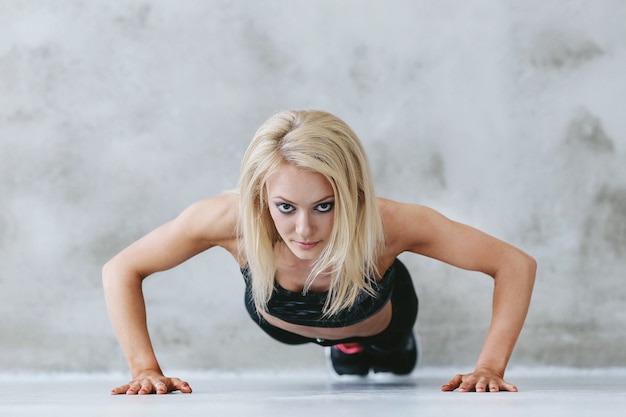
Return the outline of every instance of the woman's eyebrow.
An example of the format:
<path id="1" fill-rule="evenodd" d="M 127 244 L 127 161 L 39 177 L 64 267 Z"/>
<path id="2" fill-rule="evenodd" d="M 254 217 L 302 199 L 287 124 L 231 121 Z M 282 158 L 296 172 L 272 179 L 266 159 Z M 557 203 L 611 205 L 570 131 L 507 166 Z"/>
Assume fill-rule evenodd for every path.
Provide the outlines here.
<path id="1" fill-rule="evenodd" d="M 279 200 L 285 203 L 296 206 L 297 204 L 293 202 L 288 199 L 279 195 L 271 198 L 273 201 Z M 333 194 L 326 196 L 310 204 L 312 205 L 316 205 L 321 203 L 329 199 L 334 199 L 334 194 Z"/>

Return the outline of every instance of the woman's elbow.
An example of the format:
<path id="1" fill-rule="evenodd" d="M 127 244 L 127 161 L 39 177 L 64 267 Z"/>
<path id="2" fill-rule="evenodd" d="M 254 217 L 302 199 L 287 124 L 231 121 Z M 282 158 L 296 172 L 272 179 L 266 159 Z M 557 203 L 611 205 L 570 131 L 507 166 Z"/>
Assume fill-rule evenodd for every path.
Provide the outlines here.
<path id="1" fill-rule="evenodd" d="M 535 258 L 524 252 L 516 248 L 512 248 L 513 250 L 509 251 L 507 255 L 502 257 L 501 260 L 500 266 L 492 276 L 497 280 L 498 277 L 512 277 L 525 278 L 525 281 L 529 283 L 532 288 L 534 284 L 537 268 L 537 262 Z"/>
<path id="2" fill-rule="evenodd" d="M 522 253 L 520 264 L 520 268 L 523 272 L 523 275 L 528 277 L 528 279 L 531 285 L 534 285 L 534 283 L 538 266 L 537 262 L 535 258 L 525 253 Z"/>
<path id="3" fill-rule="evenodd" d="M 101 274 L 102 284 L 105 290 L 110 286 L 112 282 L 115 275 L 113 271 L 114 267 L 113 263 L 114 265 L 113 259 L 111 259 L 104 264 L 101 269 Z"/>
<path id="4" fill-rule="evenodd" d="M 105 290 L 111 287 L 114 283 L 119 282 L 122 277 L 128 277 L 129 275 L 127 269 L 120 265 L 120 263 L 115 257 L 110 260 L 104 264 L 101 270 L 102 283 Z"/>

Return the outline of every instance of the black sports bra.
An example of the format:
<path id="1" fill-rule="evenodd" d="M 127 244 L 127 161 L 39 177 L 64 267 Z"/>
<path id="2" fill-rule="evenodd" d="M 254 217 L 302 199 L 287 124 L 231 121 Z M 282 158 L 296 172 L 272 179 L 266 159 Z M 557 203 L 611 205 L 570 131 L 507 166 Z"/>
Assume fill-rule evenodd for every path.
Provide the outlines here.
<path id="1" fill-rule="evenodd" d="M 273 316 L 289 323 L 313 327 L 334 328 L 349 326 L 360 322 L 372 316 L 378 312 L 386 305 L 392 294 L 395 280 L 394 275 L 394 268 L 398 260 L 396 259 L 392 265 L 385 273 L 380 282 L 374 284 L 375 297 L 363 291 L 351 307 L 327 318 L 323 317 L 323 308 L 327 300 L 328 292 L 315 293 L 311 291 L 305 295 L 301 293 L 289 291 L 275 284 L 273 294 L 267 305 L 267 312 Z M 250 272 L 247 265 L 241 270 L 246 286 L 245 302 L 249 311 L 254 311 L 254 302 L 252 298 Z"/>

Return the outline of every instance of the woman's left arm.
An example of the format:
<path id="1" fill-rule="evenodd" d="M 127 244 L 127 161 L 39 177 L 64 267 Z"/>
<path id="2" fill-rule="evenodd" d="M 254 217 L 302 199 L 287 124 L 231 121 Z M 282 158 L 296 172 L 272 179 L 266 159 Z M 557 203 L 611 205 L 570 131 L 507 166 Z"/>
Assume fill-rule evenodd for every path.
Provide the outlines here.
<path id="1" fill-rule="evenodd" d="M 388 240 L 398 246 L 398 252 L 409 251 L 431 257 L 464 269 L 483 272 L 493 277 L 494 283 L 492 310 L 492 319 L 486 339 L 473 372 L 468 374 L 458 374 L 442 387 L 442 391 L 498 391 L 502 390 L 517 391 L 516 387 L 503 379 L 505 370 L 524 323 L 530 303 L 536 272 L 536 263 L 534 259 L 514 246 L 466 225 L 451 220 L 439 213 L 424 206 L 396 203 L 391 203 L 394 212 L 388 216 L 383 215 Z"/>

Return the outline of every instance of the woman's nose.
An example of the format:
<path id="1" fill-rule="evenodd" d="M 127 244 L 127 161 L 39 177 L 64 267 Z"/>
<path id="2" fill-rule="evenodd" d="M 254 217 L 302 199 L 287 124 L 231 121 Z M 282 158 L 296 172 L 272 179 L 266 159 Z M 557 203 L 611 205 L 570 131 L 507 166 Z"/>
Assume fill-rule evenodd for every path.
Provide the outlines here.
<path id="1" fill-rule="evenodd" d="M 313 231 L 313 226 L 310 217 L 309 213 L 300 213 L 297 220 L 296 227 L 296 233 L 300 236 L 305 238 L 311 236 Z"/>

